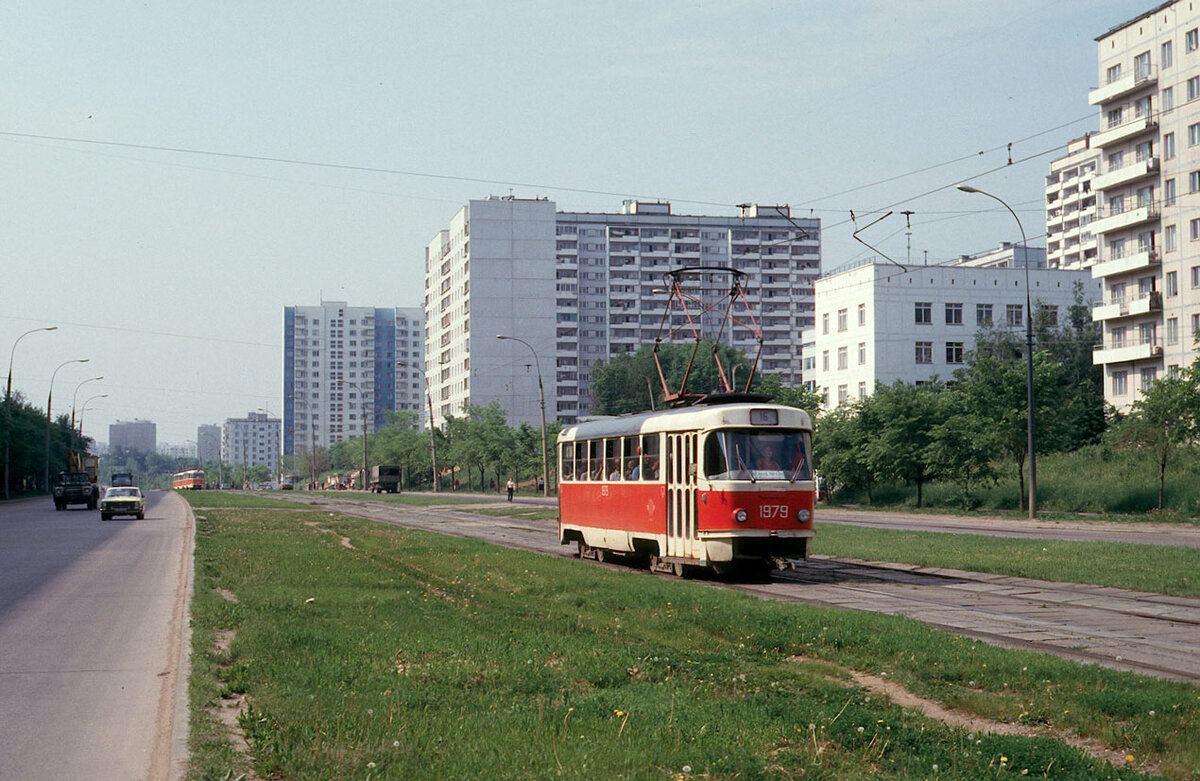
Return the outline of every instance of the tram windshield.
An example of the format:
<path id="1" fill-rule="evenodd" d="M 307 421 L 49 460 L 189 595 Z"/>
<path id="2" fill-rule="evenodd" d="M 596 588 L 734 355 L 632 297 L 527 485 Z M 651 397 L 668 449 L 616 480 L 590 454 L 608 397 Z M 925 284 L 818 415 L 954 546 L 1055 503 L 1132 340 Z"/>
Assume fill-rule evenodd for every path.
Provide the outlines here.
<path id="1" fill-rule="evenodd" d="M 707 478 L 717 480 L 811 480 L 810 437 L 809 432 L 798 430 L 733 429 L 710 432 L 704 440 L 704 473 Z"/>

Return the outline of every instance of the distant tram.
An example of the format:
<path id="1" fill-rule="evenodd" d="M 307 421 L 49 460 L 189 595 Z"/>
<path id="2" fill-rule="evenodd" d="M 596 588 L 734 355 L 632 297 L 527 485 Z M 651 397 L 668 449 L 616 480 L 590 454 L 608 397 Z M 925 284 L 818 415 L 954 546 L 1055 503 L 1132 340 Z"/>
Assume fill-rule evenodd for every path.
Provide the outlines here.
<path id="1" fill-rule="evenodd" d="M 174 474 L 172 478 L 172 488 L 176 490 L 198 490 L 206 488 L 205 475 L 201 469 L 192 470 L 182 471 Z"/>
<path id="2" fill-rule="evenodd" d="M 806 412 L 792 407 L 757 402 L 751 394 L 728 394 L 725 399 L 711 398 L 687 407 L 583 422 L 566 427 L 558 437 L 559 495 L 559 542 L 578 545 L 580 556 L 602 561 L 611 554 L 622 554 L 648 566 L 652 570 L 683 575 L 689 567 L 754 574 L 791 566 L 793 560 L 807 558 L 813 531 L 813 512 L 816 487 L 811 466 L 811 418 Z"/>

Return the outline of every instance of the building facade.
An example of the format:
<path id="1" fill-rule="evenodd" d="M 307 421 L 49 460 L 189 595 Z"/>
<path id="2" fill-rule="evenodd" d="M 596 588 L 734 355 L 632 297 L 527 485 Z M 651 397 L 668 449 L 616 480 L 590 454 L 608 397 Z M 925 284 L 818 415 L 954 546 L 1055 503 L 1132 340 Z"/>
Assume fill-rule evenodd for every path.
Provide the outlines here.
<path id="1" fill-rule="evenodd" d="M 1104 366 L 1105 398 L 1118 409 L 1128 409 L 1150 383 L 1173 369 L 1190 365 L 1197 356 L 1194 335 L 1200 328 L 1200 9 L 1188 1 L 1167 2 L 1098 36 L 1099 87 L 1089 92 L 1089 104 L 1099 107 L 1100 131 L 1091 137 L 1091 145 L 1101 152 L 1101 169 L 1091 184 L 1098 196 L 1098 215 L 1091 227 L 1099 242 L 1099 256 L 1091 271 L 1103 284 L 1103 302 L 1094 311 L 1094 319 L 1102 324 L 1103 342 L 1094 353 L 1095 364 Z"/>
<path id="2" fill-rule="evenodd" d="M 926 382 L 936 378 L 949 380 L 954 371 L 965 366 L 980 327 L 1005 327 L 1025 335 L 1027 273 L 1033 302 L 1047 308 L 1056 320 L 1063 322 L 1080 289 L 1084 305 L 1089 305 L 1099 297 L 1099 283 L 1086 271 L 1064 271 L 1038 267 L 1039 257 L 1031 247 L 1030 266 L 963 264 L 915 267 L 904 270 L 894 264 L 872 261 L 823 277 L 816 282 L 816 326 L 804 335 L 810 342 L 811 367 L 806 372 L 806 385 L 824 394 L 828 408 L 872 394 L 877 384 Z M 1003 251 L 966 258 L 970 261 L 987 255 L 1004 256 Z"/>
<path id="3" fill-rule="evenodd" d="M 800 331 L 813 323 L 813 284 L 820 270 L 820 220 L 792 218 L 786 206 L 740 205 L 737 217 L 675 215 L 668 203 L 625 202 L 620 213 L 559 212 L 552 201 L 494 198 L 470 201 L 427 246 L 425 286 L 426 348 L 435 416 L 460 415 L 470 406 L 498 401 L 513 421 L 538 422 L 538 369 L 544 384 L 547 418 L 571 422 L 589 413 L 589 373 L 595 365 L 655 342 L 668 302 L 665 272 L 682 267 L 728 267 L 743 272 L 748 303 L 764 338 L 760 372 L 781 374 L 787 383 L 801 382 Z M 750 328 L 724 328 L 720 340 L 753 356 L 759 346 Z M 718 318 L 704 317 L 699 325 L 704 336 L 717 337 Z"/>
<path id="4" fill-rule="evenodd" d="M 220 425 L 205 424 L 197 427 L 196 452 L 198 461 L 202 464 L 220 461 L 222 430 Z"/>
<path id="5" fill-rule="evenodd" d="M 314 448 L 325 448 L 349 438 L 370 434 L 388 424 L 388 411 L 410 410 L 421 419 L 423 407 L 422 383 L 424 339 L 423 314 L 419 308 L 350 307 L 344 302 L 324 302 L 319 306 L 297 306 L 284 308 L 283 403 L 283 454 L 288 455 Z"/>
<path id="6" fill-rule="evenodd" d="M 1050 172 L 1046 178 L 1046 253 L 1048 267 L 1067 269 L 1090 269 L 1095 263 L 1098 256 L 1098 241 L 1091 225 L 1097 217 L 1097 198 L 1091 184 L 1098 173 L 1100 161 L 1100 150 L 1091 145 L 1092 136 L 1088 135 L 1069 142 L 1066 156 L 1050 162 Z"/>
<path id="7" fill-rule="evenodd" d="M 198 452 L 197 444 L 193 442 L 186 442 L 182 444 L 159 443 L 158 448 L 158 452 L 162 455 L 170 458 L 181 459 L 185 459 L 189 461 L 196 461 Z"/>
<path id="8" fill-rule="evenodd" d="M 109 425 L 109 445 L 110 451 L 115 451 L 119 448 L 142 453 L 153 453 L 157 450 L 156 423 L 136 419 L 132 421 L 118 421 Z"/>
<path id="9" fill-rule="evenodd" d="M 225 464 L 242 464 L 251 467 L 261 464 L 267 466 L 271 475 L 278 476 L 281 432 L 281 418 L 271 418 L 266 412 L 249 412 L 245 418 L 234 418 L 226 419 L 222 427 L 221 450 L 221 461 Z"/>

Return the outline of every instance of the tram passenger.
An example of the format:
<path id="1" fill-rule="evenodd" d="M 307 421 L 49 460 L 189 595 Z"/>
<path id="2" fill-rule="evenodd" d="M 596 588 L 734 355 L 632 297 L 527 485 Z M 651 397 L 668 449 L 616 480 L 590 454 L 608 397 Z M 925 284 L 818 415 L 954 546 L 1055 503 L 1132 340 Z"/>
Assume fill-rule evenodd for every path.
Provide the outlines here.
<path id="1" fill-rule="evenodd" d="M 650 480 L 658 480 L 658 470 L 659 466 L 657 457 L 653 456 L 648 456 L 645 460 L 645 479 Z"/>
<path id="2" fill-rule="evenodd" d="M 770 444 L 764 444 L 761 448 L 754 464 L 754 469 L 762 471 L 778 471 L 782 469 L 776 457 L 774 446 Z"/>

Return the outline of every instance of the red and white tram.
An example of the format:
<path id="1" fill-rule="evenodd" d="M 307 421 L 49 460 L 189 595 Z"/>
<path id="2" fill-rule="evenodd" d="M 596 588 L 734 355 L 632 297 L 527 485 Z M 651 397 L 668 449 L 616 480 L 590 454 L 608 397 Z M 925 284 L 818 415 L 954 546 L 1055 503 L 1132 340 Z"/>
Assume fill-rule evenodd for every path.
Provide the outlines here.
<path id="1" fill-rule="evenodd" d="M 187 470 L 176 473 L 172 476 L 172 488 L 176 490 L 200 490 L 205 488 L 205 475 L 202 470 L 197 469 L 193 470 Z"/>
<path id="2" fill-rule="evenodd" d="M 807 412 L 791 407 L 750 401 L 732 394 L 729 403 L 702 402 L 693 406 L 582 422 L 568 427 L 558 436 L 560 543 L 578 543 L 580 555 L 601 560 L 609 553 L 628 554 L 647 561 L 652 570 L 683 573 L 688 566 L 708 567 L 720 572 L 785 567 L 790 559 L 806 558 L 813 533 L 813 511 L 816 487 L 811 468 L 811 420 Z"/>

